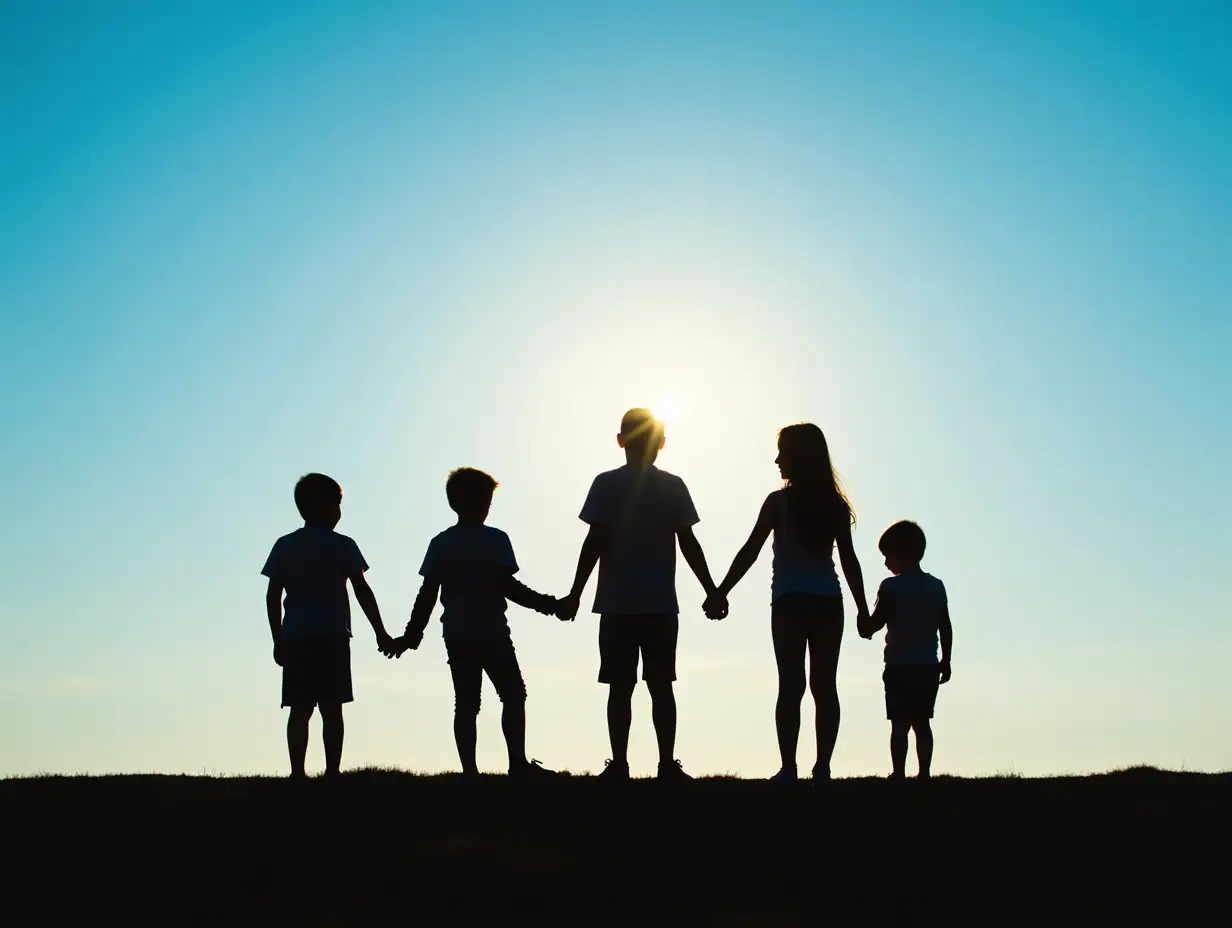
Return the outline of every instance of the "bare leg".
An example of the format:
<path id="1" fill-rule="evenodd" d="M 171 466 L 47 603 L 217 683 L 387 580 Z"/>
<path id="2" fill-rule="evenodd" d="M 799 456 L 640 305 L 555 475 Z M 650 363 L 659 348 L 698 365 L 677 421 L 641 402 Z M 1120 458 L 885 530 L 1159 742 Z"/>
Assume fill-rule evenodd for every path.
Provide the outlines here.
<path id="1" fill-rule="evenodd" d="M 781 761 L 781 770 L 794 777 L 797 767 L 797 756 L 801 703 L 807 684 L 805 669 L 807 642 L 806 626 L 801 617 L 788 611 L 772 615 L 772 636 L 778 676 L 778 692 L 775 709 L 775 725 Z"/>
<path id="2" fill-rule="evenodd" d="M 453 725 L 455 741 L 463 774 L 474 774 L 478 773 L 476 758 L 477 730 L 477 723 L 478 707 L 456 706 Z"/>
<path id="3" fill-rule="evenodd" d="M 343 712 L 341 703 L 321 703 L 320 708 L 322 720 L 322 731 L 327 775 L 336 775 L 340 773 L 340 768 L 344 735 Z"/>
<path id="4" fill-rule="evenodd" d="M 915 734 L 918 765 L 918 775 L 920 779 L 928 779 L 931 775 L 931 764 L 934 742 L 930 721 L 926 719 L 918 719 L 913 721 L 911 726 Z"/>
<path id="5" fill-rule="evenodd" d="M 841 720 L 840 704 L 837 689 L 837 671 L 843 631 L 841 612 L 837 617 L 810 624 L 808 638 L 809 666 L 809 684 L 815 703 L 815 730 L 817 757 L 814 769 L 814 778 L 828 778 Z"/>
<path id="6" fill-rule="evenodd" d="M 302 706 L 292 706 L 289 711 L 286 731 L 291 772 L 291 776 L 296 778 L 305 776 L 306 756 L 309 738 L 309 723 L 314 710 L 313 704 Z"/>
<path id="7" fill-rule="evenodd" d="M 525 699 L 511 699 L 503 703 L 501 723 L 507 746 L 510 772 L 526 766 L 527 762 L 525 751 L 526 718 L 525 713 Z M 472 741 L 472 758 L 474 754 L 474 741 Z"/>
<path id="8" fill-rule="evenodd" d="M 907 720 L 892 720 L 892 727 L 890 745 L 893 767 L 892 776 L 897 779 L 905 778 L 905 767 L 908 744 L 908 734 L 911 726 Z"/>
<path id="9" fill-rule="evenodd" d="M 675 757 L 674 749 L 677 725 L 677 710 L 672 680 L 665 680 L 647 684 L 652 702 L 652 717 L 658 745 L 660 766 L 673 764 Z"/>
<path id="10" fill-rule="evenodd" d="M 780 676 L 778 694 L 775 709 L 775 722 L 782 769 L 788 771 L 795 771 L 797 767 L 797 753 L 800 722 L 801 703 L 806 686 L 802 671 L 798 678 L 786 679 Z"/>
<path id="11" fill-rule="evenodd" d="M 632 698 L 635 685 L 610 684 L 607 708 L 607 718 L 612 755 L 612 763 L 618 766 L 627 764 L 627 754 L 632 714 Z"/>

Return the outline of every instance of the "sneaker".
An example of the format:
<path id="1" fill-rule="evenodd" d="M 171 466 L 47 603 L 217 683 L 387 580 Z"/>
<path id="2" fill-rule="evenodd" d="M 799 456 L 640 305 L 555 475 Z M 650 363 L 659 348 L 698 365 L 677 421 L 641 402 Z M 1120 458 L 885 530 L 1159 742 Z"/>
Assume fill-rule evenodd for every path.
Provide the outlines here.
<path id="1" fill-rule="evenodd" d="M 604 769 L 597 777 L 610 782 L 621 781 L 625 781 L 630 779 L 630 772 L 627 762 L 616 763 L 609 759 L 605 761 Z"/>
<path id="2" fill-rule="evenodd" d="M 693 778 L 684 771 L 681 763 L 678 759 L 670 762 L 660 762 L 658 772 L 657 779 L 664 781 L 678 782 L 691 781 Z"/>
<path id="3" fill-rule="evenodd" d="M 509 776 L 529 780 L 538 780 L 553 779 L 561 775 L 558 772 L 545 767 L 536 758 L 518 767 L 510 769 Z"/>
<path id="4" fill-rule="evenodd" d="M 769 782 L 777 784 L 789 784 L 798 782 L 798 774 L 796 768 L 789 768 L 785 767 L 769 778 Z"/>

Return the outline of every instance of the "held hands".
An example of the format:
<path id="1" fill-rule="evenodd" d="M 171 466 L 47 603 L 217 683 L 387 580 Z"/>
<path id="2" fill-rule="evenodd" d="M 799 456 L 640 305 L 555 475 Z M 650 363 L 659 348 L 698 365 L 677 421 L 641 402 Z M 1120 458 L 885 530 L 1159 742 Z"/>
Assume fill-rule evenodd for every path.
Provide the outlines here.
<path id="1" fill-rule="evenodd" d="M 554 613 L 559 620 L 564 621 L 573 621 L 579 608 L 580 602 L 580 597 L 571 594 L 556 601 L 556 608 Z"/>
<path id="2" fill-rule="evenodd" d="M 729 604 L 726 595 L 720 590 L 716 588 L 706 599 L 703 604 L 703 611 L 709 620 L 721 620 L 727 617 L 729 613 Z"/>
<path id="3" fill-rule="evenodd" d="M 377 633 L 377 643 L 378 651 L 387 657 L 395 656 L 395 652 L 398 640 L 399 639 L 395 639 L 383 630 Z"/>
<path id="4" fill-rule="evenodd" d="M 871 629 L 871 616 L 866 608 L 860 608 L 857 614 L 857 631 L 860 637 L 870 641 L 874 633 Z"/>

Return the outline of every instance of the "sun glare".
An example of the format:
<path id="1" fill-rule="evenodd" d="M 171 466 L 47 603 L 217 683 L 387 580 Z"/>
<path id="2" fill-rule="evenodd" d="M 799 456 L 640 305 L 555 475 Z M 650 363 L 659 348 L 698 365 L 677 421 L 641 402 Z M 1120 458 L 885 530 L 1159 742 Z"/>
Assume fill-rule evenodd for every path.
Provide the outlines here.
<path id="1" fill-rule="evenodd" d="M 652 410 L 656 417 L 666 425 L 671 426 L 679 420 L 685 410 L 685 402 L 679 394 L 669 393 L 660 396 L 653 405 Z"/>

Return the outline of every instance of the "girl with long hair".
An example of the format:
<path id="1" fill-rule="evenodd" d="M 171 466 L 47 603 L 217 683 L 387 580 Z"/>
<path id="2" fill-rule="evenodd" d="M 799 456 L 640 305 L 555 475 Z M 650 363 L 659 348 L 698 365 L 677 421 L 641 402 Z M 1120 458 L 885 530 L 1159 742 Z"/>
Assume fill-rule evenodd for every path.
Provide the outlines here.
<path id="1" fill-rule="evenodd" d="M 833 553 L 836 545 L 841 565 L 861 620 L 869 616 L 862 574 L 850 534 L 856 518 L 832 465 L 827 441 L 821 429 L 810 422 L 787 426 L 779 432 L 777 463 L 784 487 L 767 495 L 748 540 L 736 555 L 728 573 L 706 605 L 707 614 L 719 619 L 724 613 L 726 598 L 757 560 L 767 538 L 773 533 L 773 573 L 771 599 L 771 630 L 778 672 L 778 692 L 775 717 L 782 766 L 772 779 L 779 782 L 797 780 L 796 756 L 800 723 L 800 709 L 807 682 L 815 700 L 817 759 L 812 771 L 813 780 L 828 780 L 840 719 L 836 677 L 843 627 L 843 604 Z"/>

